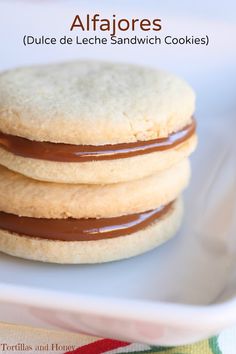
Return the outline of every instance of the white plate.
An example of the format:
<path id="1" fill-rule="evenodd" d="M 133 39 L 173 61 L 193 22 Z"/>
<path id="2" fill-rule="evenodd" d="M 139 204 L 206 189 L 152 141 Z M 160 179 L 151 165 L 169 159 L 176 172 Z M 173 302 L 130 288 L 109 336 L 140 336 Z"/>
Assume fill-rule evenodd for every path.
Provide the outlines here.
<path id="1" fill-rule="evenodd" d="M 235 113 L 235 57 L 232 43 L 226 40 L 235 30 L 235 25 L 217 20 L 193 18 L 168 18 L 168 28 L 175 33 L 190 33 L 194 34 L 206 32 L 211 36 L 211 46 L 202 48 L 138 48 L 108 48 L 102 49 L 90 48 L 86 51 L 87 57 L 113 58 L 138 62 L 167 68 L 184 76 L 191 82 L 197 91 L 198 97 L 199 146 L 192 159 L 193 170 L 191 184 L 185 195 L 186 212 L 182 228 L 175 238 L 159 248 L 136 258 L 109 264 L 85 266 L 63 266 L 27 261 L 0 254 L 0 321 L 27 324 L 43 327 L 83 332 L 106 337 L 112 337 L 130 341 L 145 342 L 149 344 L 176 345 L 191 342 L 211 335 L 236 322 L 236 144 L 234 135 L 236 130 Z M 5 53 L 2 63 L 2 68 L 33 62 L 83 56 L 77 48 L 69 49 L 27 49 L 19 44 L 21 34 L 29 30 L 25 24 L 22 4 L 14 3 L 14 8 L 19 20 L 17 33 L 8 33 L 12 46 L 0 43 L 0 51 Z M 32 21 L 43 15 L 43 21 L 37 21 L 37 30 L 42 32 L 49 31 L 55 5 L 39 11 L 40 4 L 33 5 L 27 4 L 27 8 L 30 12 Z M 64 21 L 66 11 L 58 11 L 55 25 Z M 1 17 L 4 11 L 0 11 L 1 29 L 7 28 L 5 15 Z M 9 14 L 13 12 L 9 2 L 4 3 Z M 17 53 L 11 53 L 14 47 Z M 75 5 L 71 15 L 75 13 Z"/>
<path id="2" fill-rule="evenodd" d="M 234 277 L 236 242 L 235 232 L 236 198 L 236 148 L 234 136 L 230 132 L 236 130 L 218 123 L 214 126 L 205 124 L 199 127 L 200 144 L 193 160 L 193 173 L 191 185 L 185 195 L 186 214 L 181 230 L 174 239 L 157 249 L 132 259 L 100 265 L 82 266 L 66 266 L 46 264 L 18 259 L 2 254 L 0 260 L 1 298 L 0 320 L 84 332 L 102 336 L 114 337 L 132 341 L 138 341 L 154 344 L 174 345 L 193 341 L 217 332 L 226 326 L 236 322 L 236 299 L 217 304 L 222 299 L 236 293 L 236 281 Z M 227 140 L 222 140 L 222 136 L 227 136 Z"/>

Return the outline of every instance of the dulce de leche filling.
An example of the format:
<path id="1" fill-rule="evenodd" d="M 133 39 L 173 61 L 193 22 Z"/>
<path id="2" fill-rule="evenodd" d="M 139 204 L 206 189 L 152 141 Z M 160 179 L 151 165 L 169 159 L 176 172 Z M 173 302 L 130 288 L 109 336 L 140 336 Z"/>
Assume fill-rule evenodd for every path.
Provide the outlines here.
<path id="1" fill-rule="evenodd" d="M 147 141 L 140 141 L 128 143 L 100 145 L 98 146 L 92 145 L 77 145 L 60 143 L 42 142 L 33 141 L 20 137 L 7 134 L 0 132 L 0 147 L 14 154 L 28 158 L 62 162 L 82 162 L 102 160 L 108 160 L 124 158 L 170 149 L 184 142 L 194 134 L 196 129 L 196 124 L 193 118 L 192 122 L 179 131 L 171 133 L 168 137 L 164 138 L 155 139 Z"/>
<path id="2" fill-rule="evenodd" d="M 0 212 L 0 229 L 20 235 L 43 238 L 44 239 L 67 241 L 87 241 L 113 238 L 134 233 L 146 227 L 153 222 L 162 217 L 171 210 L 174 202 L 149 211 L 117 217 L 105 218 L 95 219 L 97 218 L 79 219 L 70 218 L 66 219 L 51 219 L 27 217 L 22 217 L 4 212 Z"/>

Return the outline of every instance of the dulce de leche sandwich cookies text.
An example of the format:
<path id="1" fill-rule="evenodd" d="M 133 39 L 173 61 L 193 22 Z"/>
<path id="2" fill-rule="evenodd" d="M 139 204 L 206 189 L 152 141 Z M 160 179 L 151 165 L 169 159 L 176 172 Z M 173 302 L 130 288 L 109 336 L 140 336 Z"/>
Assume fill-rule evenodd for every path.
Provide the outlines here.
<path id="1" fill-rule="evenodd" d="M 18 69 L 0 74 L 0 239 L 0 250 L 9 254 L 29 259 L 61 263 L 94 263 L 110 261 L 134 256 L 147 251 L 162 243 L 175 234 L 181 222 L 182 208 L 181 194 L 188 183 L 190 175 L 188 156 L 196 146 L 195 122 L 193 118 L 194 106 L 194 92 L 183 80 L 164 72 L 131 65 L 84 61 Z"/>

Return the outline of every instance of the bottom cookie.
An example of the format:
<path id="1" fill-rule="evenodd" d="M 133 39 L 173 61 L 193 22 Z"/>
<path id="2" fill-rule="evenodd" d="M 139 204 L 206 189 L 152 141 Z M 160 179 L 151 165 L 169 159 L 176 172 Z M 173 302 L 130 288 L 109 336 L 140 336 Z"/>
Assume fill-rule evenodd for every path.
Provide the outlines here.
<path id="1" fill-rule="evenodd" d="M 132 257 L 148 251 L 152 249 L 166 241 L 174 235 L 179 227 L 182 219 L 183 207 L 181 199 L 177 199 L 173 204 L 168 213 L 147 227 L 143 229 L 128 235 L 108 239 L 104 239 L 93 241 L 63 241 L 51 240 L 35 237 L 20 235 L 3 230 L 0 230 L 0 251 L 14 256 L 32 260 L 55 263 L 70 264 L 80 264 L 99 263 L 113 261 Z"/>

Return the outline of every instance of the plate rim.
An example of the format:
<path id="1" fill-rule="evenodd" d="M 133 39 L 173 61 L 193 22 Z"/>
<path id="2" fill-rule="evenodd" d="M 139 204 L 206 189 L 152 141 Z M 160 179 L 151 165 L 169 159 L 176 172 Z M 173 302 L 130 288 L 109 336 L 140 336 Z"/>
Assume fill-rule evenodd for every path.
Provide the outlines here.
<path id="1" fill-rule="evenodd" d="M 89 295 L 74 294 L 66 292 L 45 289 L 37 287 L 31 288 L 27 286 L 21 286 L 4 283 L 0 283 L 0 303 L 8 303 L 23 306 L 31 306 L 66 312 L 80 313 L 119 319 L 128 320 L 143 321 L 155 324 L 159 324 L 163 322 L 167 325 L 182 327 L 186 326 L 203 331 L 213 327 L 216 328 L 220 327 L 223 328 L 236 323 L 236 297 L 217 304 L 201 305 L 181 304 L 168 302 L 127 299 Z"/>

